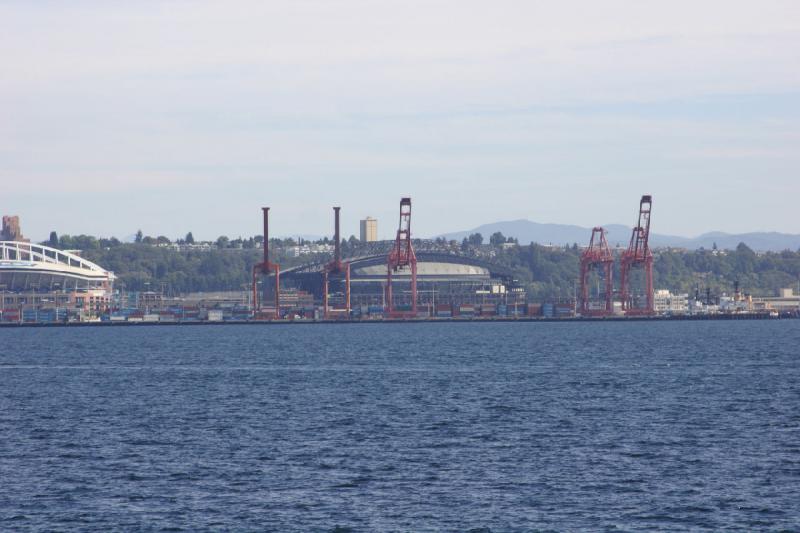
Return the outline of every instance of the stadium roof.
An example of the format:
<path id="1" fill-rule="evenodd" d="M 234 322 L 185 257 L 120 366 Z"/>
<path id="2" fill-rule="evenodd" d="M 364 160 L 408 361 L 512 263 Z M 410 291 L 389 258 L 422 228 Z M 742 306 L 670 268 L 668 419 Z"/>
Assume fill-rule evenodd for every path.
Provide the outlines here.
<path id="1" fill-rule="evenodd" d="M 33 273 L 59 275 L 93 281 L 111 281 L 115 278 L 114 274 L 89 261 L 71 253 L 41 245 L 23 242 L 9 241 L 0 241 L 0 272 L 11 271 L 22 273 Z"/>
<path id="2" fill-rule="evenodd" d="M 509 268 L 473 257 L 451 254 L 431 252 L 417 252 L 418 268 L 418 273 L 421 277 L 444 278 L 483 278 L 496 277 L 513 278 L 513 273 Z M 354 278 L 381 278 L 386 276 L 386 255 L 376 255 L 348 258 L 344 260 L 350 263 Z M 321 273 L 325 262 L 315 262 L 298 266 L 284 271 L 281 275 Z M 399 276 L 409 273 L 400 271 Z"/>

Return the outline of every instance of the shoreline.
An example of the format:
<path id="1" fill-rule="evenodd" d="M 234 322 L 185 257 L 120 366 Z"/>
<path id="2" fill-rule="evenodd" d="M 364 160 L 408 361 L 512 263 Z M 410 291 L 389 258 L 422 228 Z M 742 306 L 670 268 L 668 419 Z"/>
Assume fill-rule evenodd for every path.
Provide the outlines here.
<path id="1" fill-rule="evenodd" d="M 238 325 L 260 326 L 271 325 L 354 324 L 397 324 L 420 323 L 567 323 L 581 322 L 606 323 L 681 321 L 779 320 L 798 319 L 800 316 L 793 314 L 774 316 L 767 314 L 720 314 L 715 315 L 608 317 L 567 317 L 563 318 L 549 317 L 434 318 L 360 319 L 351 320 L 341 319 L 306 319 L 253 320 L 193 321 L 102 321 L 43 323 L 0 323 L 0 329 L 9 328 L 126 327 L 169 326 L 215 326 Z"/>

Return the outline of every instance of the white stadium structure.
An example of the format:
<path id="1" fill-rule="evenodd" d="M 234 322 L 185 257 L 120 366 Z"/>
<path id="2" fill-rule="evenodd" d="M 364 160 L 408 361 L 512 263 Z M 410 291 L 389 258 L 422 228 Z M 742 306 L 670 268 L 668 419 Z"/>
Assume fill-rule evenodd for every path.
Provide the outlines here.
<path id="1" fill-rule="evenodd" d="M 0 295 L 2 295 L 2 309 L 6 311 L 23 309 L 62 308 L 83 315 L 96 315 L 109 307 L 113 288 L 114 274 L 75 254 L 36 244 L 14 241 L 0 241 Z"/>

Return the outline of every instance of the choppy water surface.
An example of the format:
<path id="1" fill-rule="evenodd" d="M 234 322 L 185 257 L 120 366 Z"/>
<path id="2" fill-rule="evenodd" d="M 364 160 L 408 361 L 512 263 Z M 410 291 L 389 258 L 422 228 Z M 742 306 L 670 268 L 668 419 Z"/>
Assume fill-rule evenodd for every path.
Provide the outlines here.
<path id="1" fill-rule="evenodd" d="M 800 528 L 800 321 L 661 323 L 329 325 L 0 330 L 0 530 L 174 530 L 375 531 L 682 530 L 687 529 L 796 530 Z"/>

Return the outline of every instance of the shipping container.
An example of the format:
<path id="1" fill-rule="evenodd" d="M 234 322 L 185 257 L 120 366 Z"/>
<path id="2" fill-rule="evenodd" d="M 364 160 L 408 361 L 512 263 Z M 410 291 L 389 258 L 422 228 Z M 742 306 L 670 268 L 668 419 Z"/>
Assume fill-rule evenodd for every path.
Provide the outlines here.
<path id="1" fill-rule="evenodd" d="M 5 322 L 19 322 L 19 314 L 18 310 L 12 309 L 6 309 L 8 310 L 3 310 L 2 315 L 2 320 Z"/>
<path id="2" fill-rule="evenodd" d="M 575 313 L 575 307 L 571 304 L 556 304 L 554 309 L 556 317 L 557 316 L 563 317 L 568 316 L 573 316 Z"/>
<path id="3" fill-rule="evenodd" d="M 529 316 L 540 316 L 543 312 L 541 304 L 527 304 L 525 309 L 525 313 Z"/>

